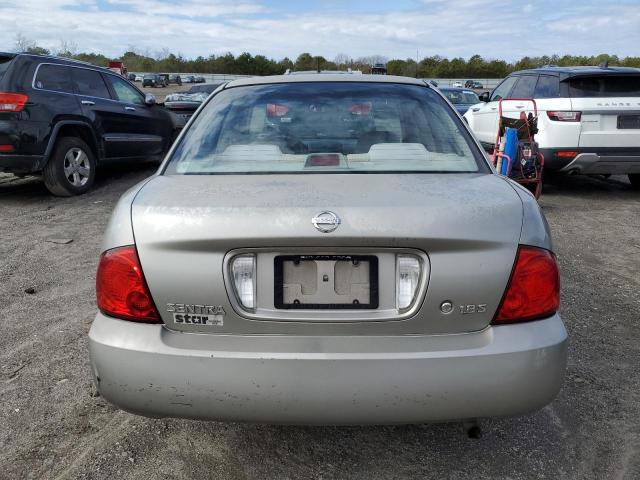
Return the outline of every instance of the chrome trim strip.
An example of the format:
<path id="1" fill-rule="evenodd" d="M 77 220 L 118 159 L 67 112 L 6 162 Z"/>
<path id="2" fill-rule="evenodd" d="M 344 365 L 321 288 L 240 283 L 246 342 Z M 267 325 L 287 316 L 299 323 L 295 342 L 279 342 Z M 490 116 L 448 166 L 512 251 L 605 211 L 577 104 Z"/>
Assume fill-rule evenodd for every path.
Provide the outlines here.
<path id="1" fill-rule="evenodd" d="M 100 74 L 106 74 L 126 81 L 130 84 L 125 78 L 119 76 L 112 72 L 108 72 L 98 69 L 100 67 L 92 68 L 68 65 L 60 63 L 43 62 L 37 66 L 32 79 L 31 87 L 35 90 L 42 91 L 87 98 L 93 98 L 106 101 L 113 102 L 124 105 L 146 106 L 143 99 L 143 104 L 137 104 L 109 98 L 100 97 L 72 92 L 65 92 L 36 87 L 35 83 L 39 69 L 43 65 L 48 65 L 59 66 L 67 68 L 74 68 L 94 71 Z M 132 85 L 138 93 L 145 97 L 144 93 L 139 90 L 135 85 Z"/>
<path id="2" fill-rule="evenodd" d="M 123 136 L 115 135 L 109 136 L 103 136 L 103 140 L 107 142 L 116 142 L 120 141 L 129 142 L 162 142 L 162 137 L 158 136 L 141 136 L 121 135 Z"/>
<path id="3" fill-rule="evenodd" d="M 230 251 L 225 255 L 223 263 L 223 276 L 226 292 L 233 309 L 238 315 L 252 320 L 313 323 L 344 323 L 404 321 L 414 316 L 420 309 L 424 301 L 431 272 L 429 256 L 424 252 L 416 249 L 404 248 L 335 247 L 327 250 L 321 248 L 305 247 L 293 247 L 289 248 L 243 248 Z M 393 293 L 394 301 L 392 307 L 380 305 L 378 309 L 356 310 L 339 310 L 339 318 L 331 315 L 336 310 L 277 310 L 271 305 L 260 304 L 260 277 L 258 273 L 260 254 L 270 256 L 297 254 L 337 255 L 346 254 L 392 255 L 405 254 L 418 257 L 421 262 L 421 277 L 412 304 L 406 309 L 399 311 L 397 307 L 395 288 Z M 244 254 L 254 254 L 256 259 L 255 300 L 255 308 L 250 311 L 241 305 L 236 295 L 231 268 L 231 259 Z M 395 277 L 396 260 L 394 259 L 393 273 Z M 273 300 L 273 291 L 266 295 Z M 269 275 L 269 271 L 262 274 Z M 398 281 L 394 277 L 394 284 Z M 379 271 L 379 276 L 384 273 Z"/>

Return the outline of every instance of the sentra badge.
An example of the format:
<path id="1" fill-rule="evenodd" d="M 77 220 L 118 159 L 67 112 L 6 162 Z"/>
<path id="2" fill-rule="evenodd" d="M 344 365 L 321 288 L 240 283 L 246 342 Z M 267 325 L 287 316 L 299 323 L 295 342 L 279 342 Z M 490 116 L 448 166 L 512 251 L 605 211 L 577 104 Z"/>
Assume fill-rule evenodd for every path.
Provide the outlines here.
<path id="1" fill-rule="evenodd" d="M 203 305 L 191 304 L 167 303 L 167 312 L 172 312 L 174 323 L 179 324 L 207 325 L 218 326 L 223 326 L 225 312 L 223 307 L 219 305 Z"/>

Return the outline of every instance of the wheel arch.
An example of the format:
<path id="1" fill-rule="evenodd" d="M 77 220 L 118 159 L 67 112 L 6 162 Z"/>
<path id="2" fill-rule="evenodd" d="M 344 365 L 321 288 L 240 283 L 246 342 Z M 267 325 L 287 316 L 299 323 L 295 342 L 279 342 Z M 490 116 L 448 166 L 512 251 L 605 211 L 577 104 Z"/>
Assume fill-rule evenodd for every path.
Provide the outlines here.
<path id="1" fill-rule="evenodd" d="M 51 135 L 48 142 L 43 161 L 45 165 L 50 159 L 58 139 L 62 137 L 76 137 L 81 139 L 91 148 L 97 162 L 102 158 L 102 150 L 92 127 L 86 122 L 79 120 L 64 120 L 56 123 L 53 128 Z"/>

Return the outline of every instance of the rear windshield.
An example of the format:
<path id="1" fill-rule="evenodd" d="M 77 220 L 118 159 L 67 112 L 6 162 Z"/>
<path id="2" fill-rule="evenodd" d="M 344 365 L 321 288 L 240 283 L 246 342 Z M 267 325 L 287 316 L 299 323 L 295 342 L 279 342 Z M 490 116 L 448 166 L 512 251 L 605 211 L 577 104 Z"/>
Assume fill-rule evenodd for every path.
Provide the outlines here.
<path id="1" fill-rule="evenodd" d="M 442 93 L 454 104 L 474 104 L 481 103 L 476 93 L 472 91 L 443 90 L 442 89 Z"/>
<path id="2" fill-rule="evenodd" d="M 475 172 L 488 170 L 479 150 L 451 108 L 437 93 L 426 87 L 396 84 L 353 82 L 310 82 L 237 87 L 221 91 L 206 106 L 191 125 L 175 151 L 166 170 L 167 174 L 264 173 L 295 173 L 411 171 L 424 172 Z"/>
<path id="3" fill-rule="evenodd" d="M 640 97 L 640 75 L 624 76 L 607 75 L 605 76 L 595 76 L 574 78 L 569 80 L 569 92 L 571 97 Z"/>
<path id="4" fill-rule="evenodd" d="M 0 56 L 0 81 L 8 69 L 14 57 L 8 57 Z"/>

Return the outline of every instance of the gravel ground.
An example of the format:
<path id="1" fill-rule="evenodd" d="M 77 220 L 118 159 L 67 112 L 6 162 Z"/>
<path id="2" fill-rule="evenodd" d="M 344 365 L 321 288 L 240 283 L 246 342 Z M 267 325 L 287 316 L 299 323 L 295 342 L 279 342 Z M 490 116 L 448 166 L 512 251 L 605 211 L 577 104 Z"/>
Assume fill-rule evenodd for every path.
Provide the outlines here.
<path id="1" fill-rule="evenodd" d="M 63 199 L 51 197 L 36 179 L 20 179 L 0 174 L 0 461 L 0 479 L 48 478 L 135 479 L 146 478 L 317 479 L 465 478 L 640 479 L 640 341 L 640 194 L 632 191 L 624 176 L 606 180 L 582 177 L 558 178 L 548 185 L 541 201 L 554 234 L 563 277 L 562 315 L 570 333 L 569 363 L 565 386 L 556 401 L 541 411 L 521 418 L 484 420 L 482 439 L 466 438 L 459 423 L 384 427 L 293 427 L 146 419 L 121 412 L 94 394 L 90 381 L 86 337 L 95 309 L 93 284 L 101 237 L 115 201 L 127 188 L 153 172 L 153 165 L 122 171 L 115 169 L 100 172 L 95 189 L 82 197 Z"/>

